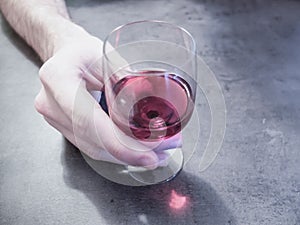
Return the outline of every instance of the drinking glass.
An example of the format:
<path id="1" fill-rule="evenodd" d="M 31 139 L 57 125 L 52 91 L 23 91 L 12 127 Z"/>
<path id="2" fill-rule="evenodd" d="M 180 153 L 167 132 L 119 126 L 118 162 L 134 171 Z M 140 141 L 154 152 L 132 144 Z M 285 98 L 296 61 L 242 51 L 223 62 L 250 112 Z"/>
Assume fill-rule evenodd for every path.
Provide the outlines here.
<path id="1" fill-rule="evenodd" d="M 105 83 L 105 94 L 108 111 L 110 117 L 118 129 L 115 129 L 118 139 L 126 146 L 133 148 L 127 140 L 132 139 L 146 146 L 149 151 L 155 151 L 161 160 L 159 166 L 152 170 L 154 165 L 148 165 L 144 167 L 140 167 L 129 165 L 123 169 L 134 179 L 144 184 L 154 184 L 170 180 L 178 174 L 182 168 L 184 161 L 181 146 L 165 146 L 165 141 L 180 139 L 180 134 L 189 120 L 193 112 L 197 85 L 196 50 L 196 44 L 191 34 L 181 27 L 162 21 L 138 21 L 121 26 L 112 31 L 104 41 L 103 50 L 103 68 Z M 134 151 L 140 151 L 137 147 Z"/>

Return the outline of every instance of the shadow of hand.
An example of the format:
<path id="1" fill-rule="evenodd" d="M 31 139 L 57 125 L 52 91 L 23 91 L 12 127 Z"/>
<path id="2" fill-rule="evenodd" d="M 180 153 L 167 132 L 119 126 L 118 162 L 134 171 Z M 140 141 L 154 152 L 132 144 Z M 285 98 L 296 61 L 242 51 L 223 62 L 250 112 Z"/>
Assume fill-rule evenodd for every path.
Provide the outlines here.
<path id="1" fill-rule="evenodd" d="M 82 157 L 80 152 L 71 144 L 65 140 L 65 151 L 62 152 L 62 162 L 64 170 L 64 181 L 68 186 L 85 194 L 90 201 L 94 204 L 102 218 L 106 220 L 107 224 L 190 224 L 221 225 L 228 224 L 235 224 L 233 217 L 222 201 L 212 187 L 194 175 L 183 172 L 173 181 L 157 185 L 142 187 L 135 187 L 125 186 L 113 183 L 105 179 L 100 176 L 90 168 Z"/>

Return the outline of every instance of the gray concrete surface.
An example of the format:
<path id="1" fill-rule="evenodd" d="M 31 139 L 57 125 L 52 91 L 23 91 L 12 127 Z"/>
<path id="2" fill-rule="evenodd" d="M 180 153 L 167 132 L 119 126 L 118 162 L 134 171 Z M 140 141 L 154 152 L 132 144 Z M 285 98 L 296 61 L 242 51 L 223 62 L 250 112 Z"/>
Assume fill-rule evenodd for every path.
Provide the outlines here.
<path id="1" fill-rule="evenodd" d="M 37 71 L 41 63 L 31 49 L 16 35 L 2 18 L 0 33 L 0 125 L 0 224 L 28 225 L 37 224 L 92 224 L 150 224 L 197 224 L 222 225 L 226 224 L 255 225 L 300 225 L 300 138 L 300 1 L 273 1 L 244 0 L 240 1 L 218 0 L 134 1 L 91 1 L 68 0 L 68 6 L 74 21 L 80 24 L 93 34 L 103 38 L 114 27 L 130 21 L 145 19 L 163 19 L 180 25 L 191 31 L 197 41 L 199 53 L 206 61 L 215 73 L 224 91 L 228 111 L 227 132 L 222 150 L 211 167 L 203 173 L 198 173 L 197 157 L 191 161 L 195 165 L 182 172 L 174 181 L 165 184 L 140 188 L 125 187 L 110 182 L 97 175 L 85 162 L 78 151 L 57 132 L 46 124 L 34 109 L 33 100 L 40 87 Z M 187 207 L 179 213 L 170 209 L 169 204 L 172 190 L 188 199 Z"/>

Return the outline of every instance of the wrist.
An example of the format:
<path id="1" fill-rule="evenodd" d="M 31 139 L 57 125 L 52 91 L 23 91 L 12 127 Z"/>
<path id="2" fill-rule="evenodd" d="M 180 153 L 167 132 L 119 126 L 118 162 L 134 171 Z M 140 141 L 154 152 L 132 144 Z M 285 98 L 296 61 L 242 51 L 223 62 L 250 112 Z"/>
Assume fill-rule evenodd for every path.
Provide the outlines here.
<path id="1" fill-rule="evenodd" d="M 41 52 L 42 52 L 40 55 L 43 61 L 45 61 L 49 58 L 51 57 L 58 51 L 64 47 L 76 42 L 83 40 L 85 40 L 91 38 L 92 36 L 80 26 L 65 18 L 53 18 L 52 25 L 52 27 L 47 27 L 46 29 L 48 34 L 47 35 L 47 40 L 45 45 Z"/>

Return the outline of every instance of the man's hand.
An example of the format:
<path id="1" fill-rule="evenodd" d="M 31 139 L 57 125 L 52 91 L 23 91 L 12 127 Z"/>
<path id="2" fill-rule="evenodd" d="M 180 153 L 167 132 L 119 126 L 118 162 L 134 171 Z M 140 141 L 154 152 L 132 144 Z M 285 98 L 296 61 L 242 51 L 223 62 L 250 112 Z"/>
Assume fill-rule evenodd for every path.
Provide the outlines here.
<path id="1" fill-rule="evenodd" d="M 92 158 L 126 164 L 155 168 L 159 160 L 166 156 L 160 149 L 166 149 L 176 147 L 181 138 L 175 137 L 161 143 L 143 144 L 123 135 L 91 95 L 92 91 L 102 91 L 104 82 L 101 65 L 102 41 L 90 35 L 81 27 L 71 21 L 63 0 L 0 0 L 0 8 L 3 14 L 14 29 L 37 53 L 45 63 L 40 70 L 40 76 L 42 83 L 42 88 L 35 100 L 35 108 L 44 116 L 45 120 L 63 134 L 67 139 Z"/>
<path id="2" fill-rule="evenodd" d="M 47 122 L 61 132 L 67 139 L 84 152 L 91 157 L 98 160 L 104 160 L 122 163 L 117 160 L 133 165 L 142 166 L 156 165 L 158 162 L 158 156 L 151 149 L 140 143 L 127 137 L 126 144 L 121 143 L 125 140 L 118 135 L 121 133 L 102 109 L 97 101 L 92 96 L 90 92 L 96 90 L 102 90 L 103 86 L 103 80 L 101 64 L 102 41 L 93 37 L 77 40 L 68 44 L 60 50 L 44 64 L 40 70 L 40 78 L 42 82 L 42 88 L 35 101 L 35 106 L 38 112 L 42 114 Z M 106 149 L 110 154 L 105 151 Z"/>

